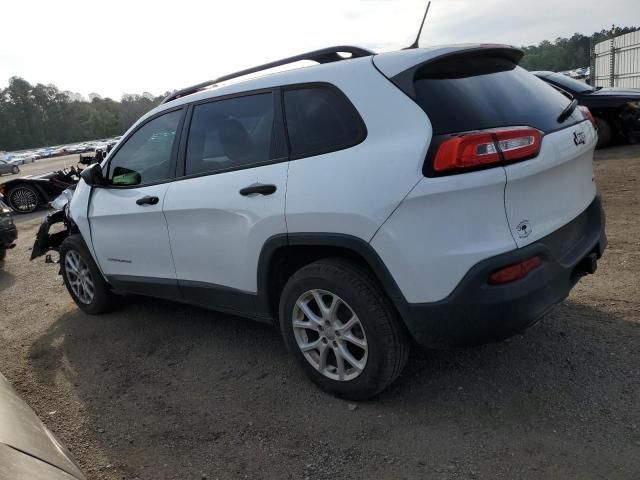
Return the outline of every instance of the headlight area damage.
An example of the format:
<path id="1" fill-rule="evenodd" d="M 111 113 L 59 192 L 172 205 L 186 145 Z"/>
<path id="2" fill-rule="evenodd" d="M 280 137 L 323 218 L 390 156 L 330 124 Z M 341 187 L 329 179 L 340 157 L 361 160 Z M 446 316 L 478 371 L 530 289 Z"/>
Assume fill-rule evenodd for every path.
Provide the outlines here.
<path id="1" fill-rule="evenodd" d="M 45 217 L 39 229 L 32 249 L 31 260 L 46 254 L 46 263 L 58 263 L 47 253 L 51 251 L 58 251 L 61 244 L 69 235 L 77 231 L 77 228 L 72 219 L 66 214 L 66 210 L 56 210 Z"/>

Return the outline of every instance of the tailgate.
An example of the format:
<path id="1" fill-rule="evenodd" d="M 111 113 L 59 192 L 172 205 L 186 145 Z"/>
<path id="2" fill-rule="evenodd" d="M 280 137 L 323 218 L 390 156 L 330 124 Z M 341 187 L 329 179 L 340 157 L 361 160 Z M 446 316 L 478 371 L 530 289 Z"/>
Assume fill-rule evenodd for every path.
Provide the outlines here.
<path id="1" fill-rule="evenodd" d="M 537 157 L 530 160 L 506 166 L 507 181 L 505 191 L 505 207 L 510 229 L 518 247 L 523 247 L 553 232 L 571 221 L 587 208 L 596 195 L 596 188 L 593 176 L 593 154 L 597 137 L 594 129 L 588 120 L 569 127 L 544 135 L 540 153 Z"/>

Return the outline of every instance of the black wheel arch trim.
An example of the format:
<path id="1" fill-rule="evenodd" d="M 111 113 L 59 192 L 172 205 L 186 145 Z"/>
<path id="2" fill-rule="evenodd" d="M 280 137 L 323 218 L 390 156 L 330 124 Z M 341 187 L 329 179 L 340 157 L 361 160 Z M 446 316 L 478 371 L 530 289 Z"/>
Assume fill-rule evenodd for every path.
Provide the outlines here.
<path id="1" fill-rule="evenodd" d="M 257 282 L 258 291 L 257 308 L 264 313 L 271 312 L 271 299 L 269 295 L 270 270 L 272 262 L 277 251 L 283 248 L 292 247 L 330 247 L 348 250 L 356 254 L 363 259 L 379 281 L 383 289 L 401 314 L 405 309 L 407 302 L 395 280 L 374 248 L 366 241 L 358 237 L 346 234 L 316 232 L 298 233 L 281 234 L 270 237 L 263 246 L 259 259 L 257 273 L 258 277 Z"/>

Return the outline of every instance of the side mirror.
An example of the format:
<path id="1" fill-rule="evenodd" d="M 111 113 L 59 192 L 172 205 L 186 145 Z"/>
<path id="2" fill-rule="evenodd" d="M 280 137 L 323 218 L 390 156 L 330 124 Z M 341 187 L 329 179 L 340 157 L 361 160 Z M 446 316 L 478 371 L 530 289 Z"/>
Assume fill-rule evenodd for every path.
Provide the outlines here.
<path id="1" fill-rule="evenodd" d="M 103 186 L 107 184 L 106 180 L 103 175 L 101 168 L 99 164 L 93 164 L 88 167 L 82 171 L 80 175 L 87 185 L 94 187 L 95 186 Z"/>

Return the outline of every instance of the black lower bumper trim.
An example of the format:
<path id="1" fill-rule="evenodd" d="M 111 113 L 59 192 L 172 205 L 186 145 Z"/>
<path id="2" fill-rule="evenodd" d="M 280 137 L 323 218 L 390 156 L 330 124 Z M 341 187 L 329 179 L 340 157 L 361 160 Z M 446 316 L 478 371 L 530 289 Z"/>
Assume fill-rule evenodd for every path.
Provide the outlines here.
<path id="1" fill-rule="evenodd" d="M 452 293 L 442 301 L 424 304 L 406 304 L 400 308 L 400 312 L 410 332 L 420 346 L 431 348 L 445 348 L 480 344 L 503 339 L 522 331 L 536 322 L 555 305 L 565 299 L 573 287 L 583 275 L 595 272 L 597 262 L 606 247 L 605 221 L 600 198 L 596 197 L 587 209 L 575 219 L 555 232 L 525 247 L 482 261 L 471 269 Z M 490 285 L 487 281 L 490 275 L 500 268 L 526 260 L 537 255 L 542 259 L 542 264 L 522 279 L 503 285 Z"/>

